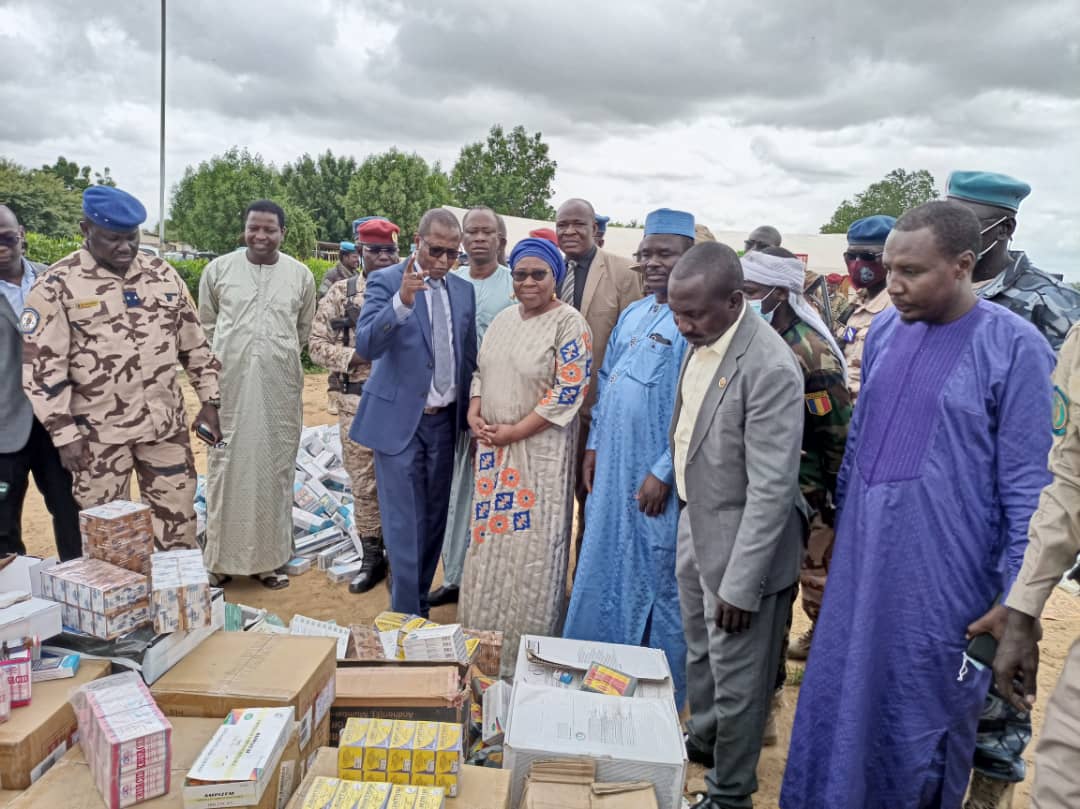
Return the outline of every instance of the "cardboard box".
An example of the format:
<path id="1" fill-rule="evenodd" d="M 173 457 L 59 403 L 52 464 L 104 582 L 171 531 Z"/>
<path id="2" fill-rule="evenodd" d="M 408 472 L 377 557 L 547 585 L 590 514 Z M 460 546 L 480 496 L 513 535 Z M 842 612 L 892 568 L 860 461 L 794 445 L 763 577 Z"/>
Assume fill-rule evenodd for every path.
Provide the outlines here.
<path id="1" fill-rule="evenodd" d="M 168 634 L 158 635 L 145 650 L 141 663 L 143 680 L 149 685 L 156 681 L 203 642 L 217 631 L 223 629 L 225 621 L 225 607 L 224 590 L 216 589 L 212 591 L 211 610 L 211 621 L 208 627 Z"/>
<path id="2" fill-rule="evenodd" d="M 556 760 L 548 762 L 539 762 L 530 769 L 522 799 L 521 809 L 550 809 L 555 806 L 564 809 L 658 809 L 655 791 L 652 784 L 647 782 L 615 783 L 595 783 L 596 761 Z"/>
<path id="3" fill-rule="evenodd" d="M 84 559 L 80 558 L 56 565 L 43 573 L 42 590 L 46 597 L 90 612 L 109 615 L 129 609 L 147 600 L 149 594 L 148 577 L 98 559 Z"/>
<path id="4" fill-rule="evenodd" d="M 527 776 L 534 762 L 555 758 L 591 758 L 597 760 L 597 780 L 603 782 L 648 781 L 654 785 L 660 809 L 680 809 L 687 763 L 679 718 L 670 699 L 628 698 L 526 684 L 514 684 L 510 719 L 504 740 L 504 767 L 512 771 L 512 799 L 515 806 L 519 805 Z"/>
<path id="5" fill-rule="evenodd" d="M 93 783 L 93 776 L 80 747 L 76 746 L 39 781 L 12 802 L 11 809 L 87 809 L 104 809 L 105 805 Z M 172 786 L 168 794 L 138 805 L 147 809 L 184 809 L 182 794 L 184 777 L 221 724 L 220 719 L 191 718 L 173 718 L 174 743 L 171 776 Z M 304 769 L 295 737 L 286 747 L 280 763 L 263 795 L 260 803 L 251 809 L 282 809 L 302 778 Z M 72 800 L 77 794 L 78 802 Z"/>
<path id="6" fill-rule="evenodd" d="M 148 575 L 150 571 L 150 557 L 154 547 L 153 527 L 150 508 L 145 504 L 122 500 L 118 500 L 81 511 L 79 516 L 83 550 L 83 556 L 89 559 L 100 559 L 143 575 Z"/>
<path id="7" fill-rule="evenodd" d="M 210 586 L 201 551 L 197 549 L 158 552 L 151 555 L 151 597 L 152 615 L 155 631 L 161 634 L 203 628 L 211 624 L 211 601 Z"/>
<path id="8" fill-rule="evenodd" d="M 300 751 L 307 756 L 314 732 L 329 712 L 334 700 L 336 643 L 329 638 L 311 638 L 256 633 L 216 632 L 153 684 L 151 691 L 162 711 L 168 716 L 194 716 L 222 718 L 235 708 L 293 706 L 299 726 Z"/>
<path id="9" fill-rule="evenodd" d="M 485 690 L 482 699 L 483 708 L 481 733 L 484 744 L 489 745 L 499 744 L 503 738 L 509 714 L 511 693 L 512 689 L 506 682 L 499 680 Z"/>
<path id="10" fill-rule="evenodd" d="M 72 745 L 77 734 L 77 724 L 74 710 L 68 702 L 69 691 L 110 673 L 109 661 L 84 659 L 74 678 L 34 684 L 32 704 L 13 712 L 11 720 L 0 725 L 0 786 L 4 789 L 25 789 L 44 774 Z"/>
<path id="11" fill-rule="evenodd" d="M 0 610 L 0 642 L 18 641 L 29 636 L 36 636 L 43 640 L 59 635 L 63 630 L 61 605 L 53 601 L 33 597 Z"/>
<path id="12" fill-rule="evenodd" d="M 222 807 L 258 806 L 272 778 L 276 772 L 287 742 L 295 735 L 296 726 L 292 710 L 287 708 L 272 709 L 239 709 L 232 711 L 207 744 L 187 774 L 183 788 L 183 798 L 186 809 L 218 809 Z"/>
<path id="13" fill-rule="evenodd" d="M 4 560 L 0 569 L 0 592 L 24 591 L 38 598 L 49 598 L 42 594 L 41 573 L 56 565 L 58 561 L 56 557 L 46 559 L 30 556 L 10 556 Z"/>
<path id="14" fill-rule="evenodd" d="M 514 678 L 514 687 L 524 684 L 579 690 L 585 675 L 592 663 L 600 663 L 632 677 L 638 681 L 633 698 L 668 698 L 674 706 L 674 690 L 672 677 L 666 656 L 662 650 L 635 646 L 527 635 L 521 637 Z"/>
<path id="15" fill-rule="evenodd" d="M 510 772 L 505 770 L 464 765 L 459 776 L 459 792 L 457 797 L 446 801 L 446 809 L 510 809 Z M 335 778 L 338 762 L 338 751 L 333 748 L 320 748 L 307 771 L 305 778 L 285 809 L 301 809 L 304 799 L 318 778 Z"/>
<path id="16" fill-rule="evenodd" d="M 463 683 L 458 666 L 361 666 L 336 669 L 336 694 L 331 711 L 331 744 L 336 746 L 340 732 L 348 718 L 353 717 L 456 723 L 464 727 L 469 720 L 471 704 L 471 689 L 466 679 Z"/>

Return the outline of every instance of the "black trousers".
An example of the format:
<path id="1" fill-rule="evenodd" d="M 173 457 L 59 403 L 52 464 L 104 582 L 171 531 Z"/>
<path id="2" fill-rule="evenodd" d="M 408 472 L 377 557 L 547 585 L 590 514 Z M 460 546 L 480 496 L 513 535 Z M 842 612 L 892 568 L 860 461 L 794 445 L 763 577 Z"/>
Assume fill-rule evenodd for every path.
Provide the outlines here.
<path id="1" fill-rule="evenodd" d="M 72 476 L 62 465 L 58 452 L 47 432 L 38 420 L 34 419 L 30 435 L 24 447 L 16 452 L 0 453 L 0 552 L 26 554 L 26 549 L 22 539 L 21 524 L 23 506 L 31 472 L 53 520 L 53 527 L 58 555 L 63 562 L 81 556 L 81 539 L 78 514 L 79 510 L 72 493 Z"/>

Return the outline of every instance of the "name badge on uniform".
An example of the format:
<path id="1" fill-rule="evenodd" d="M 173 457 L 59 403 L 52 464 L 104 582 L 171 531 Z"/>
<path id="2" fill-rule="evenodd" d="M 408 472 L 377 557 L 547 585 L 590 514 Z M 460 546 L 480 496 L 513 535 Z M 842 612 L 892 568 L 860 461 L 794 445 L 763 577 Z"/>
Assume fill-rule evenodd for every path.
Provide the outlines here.
<path id="1" fill-rule="evenodd" d="M 854 342 L 856 338 L 857 334 L 857 330 L 853 327 L 848 326 L 845 330 L 843 336 L 844 341 L 849 344 Z"/>
<path id="2" fill-rule="evenodd" d="M 125 290 L 123 294 L 124 300 L 127 307 L 137 307 L 142 306 L 142 302 L 137 293 L 132 290 Z"/>

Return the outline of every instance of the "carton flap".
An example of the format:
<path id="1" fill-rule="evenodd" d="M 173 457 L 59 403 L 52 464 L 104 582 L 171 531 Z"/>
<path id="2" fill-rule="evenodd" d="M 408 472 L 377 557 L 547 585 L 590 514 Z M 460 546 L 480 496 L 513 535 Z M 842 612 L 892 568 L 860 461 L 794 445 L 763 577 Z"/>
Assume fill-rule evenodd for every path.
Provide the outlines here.
<path id="1" fill-rule="evenodd" d="M 409 667 L 383 667 L 337 668 L 335 705 L 346 707 L 397 707 L 403 704 L 428 707 L 452 707 L 460 703 L 462 696 L 458 671 L 455 666 Z"/>
<path id="2" fill-rule="evenodd" d="M 663 651 L 645 647 L 634 647 L 612 644 L 535 636 L 526 636 L 521 639 L 529 661 L 555 667 L 584 672 L 595 662 L 600 663 L 641 680 L 660 682 L 670 679 L 671 674 Z"/>

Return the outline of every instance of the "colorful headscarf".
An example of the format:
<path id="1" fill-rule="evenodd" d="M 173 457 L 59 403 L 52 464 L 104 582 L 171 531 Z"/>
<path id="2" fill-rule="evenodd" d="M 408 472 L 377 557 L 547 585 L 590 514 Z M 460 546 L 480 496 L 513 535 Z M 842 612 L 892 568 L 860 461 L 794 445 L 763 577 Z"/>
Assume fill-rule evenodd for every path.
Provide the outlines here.
<path id="1" fill-rule="evenodd" d="M 530 237 L 523 239 L 516 244 L 511 253 L 509 260 L 511 269 L 515 269 L 517 264 L 523 257 L 536 257 L 547 263 L 555 278 L 556 287 L 560 285 L 566 273 L 566 266 L 562 254 L 556 246 L 546 239 Z"/>

